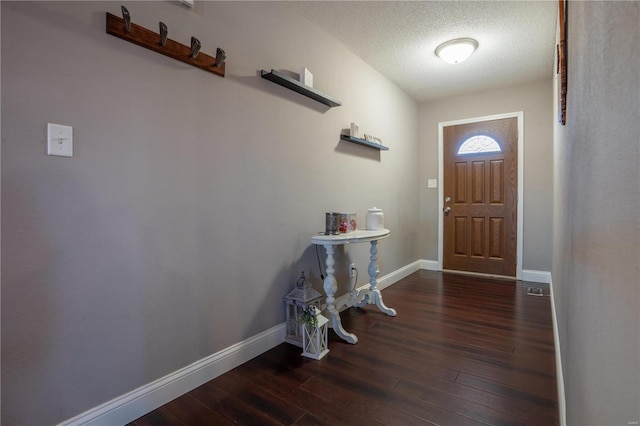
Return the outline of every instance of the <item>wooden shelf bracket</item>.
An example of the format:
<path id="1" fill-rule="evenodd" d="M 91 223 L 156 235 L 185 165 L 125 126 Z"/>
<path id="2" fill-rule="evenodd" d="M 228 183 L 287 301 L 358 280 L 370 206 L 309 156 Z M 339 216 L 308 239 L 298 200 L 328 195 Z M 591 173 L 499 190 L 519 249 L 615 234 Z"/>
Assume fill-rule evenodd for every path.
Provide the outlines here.
<path id="1" fill-rule="evenodd" d="M 107 12 L 106 17 L 106 33 L 193 66 L 223 77 L 225 77 L 226 53 L 218 47 L 215 58 L 200 51 L 201 43 L 197 38 L 192 37 L 190 46 L 183 45 L 167 37 L 168 33 L 167 25 L 162 22 L 159 22 L 160 34 L 154 32 L 131 22 L 130 15 L 126 7 L 122 6 L 123 19 Z"/>

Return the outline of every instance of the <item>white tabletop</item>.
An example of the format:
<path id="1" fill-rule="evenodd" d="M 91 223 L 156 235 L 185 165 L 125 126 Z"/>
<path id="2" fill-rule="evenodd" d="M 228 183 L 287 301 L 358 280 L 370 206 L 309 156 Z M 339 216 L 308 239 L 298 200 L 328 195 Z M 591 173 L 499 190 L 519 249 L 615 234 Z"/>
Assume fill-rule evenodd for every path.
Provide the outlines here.
<path id="1" fill-rule="evenodd" d="M 331 235 L 319 234 L 312 237 L 312 244 L 324 245 L 328 244 L 333 245 L 340 245 L 344 244 L 364 242 L 383 239 L 389 237 L 391 231 L 387 229 L 377 230 L 369 230 L 359 229 L 354 231 L 336 235 Z"/>

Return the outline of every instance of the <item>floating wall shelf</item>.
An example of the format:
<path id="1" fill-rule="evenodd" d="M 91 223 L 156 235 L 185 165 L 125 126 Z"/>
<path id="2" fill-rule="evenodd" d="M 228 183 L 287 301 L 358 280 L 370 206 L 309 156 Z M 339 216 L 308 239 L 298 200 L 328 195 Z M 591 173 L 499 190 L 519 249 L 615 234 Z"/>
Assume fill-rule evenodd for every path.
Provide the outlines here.
<path id="1" fill-rule="evenodd" d="M 351 142 L 372 148 L 380 150 L 389 150 L 389 147 L 384 146 L 376 143 L 367 141 L 363 139 L 352 137 L 348 135 L 341 134 L 340 138 L 343 140 Z"/>
<path id="2" fill-rule="evenodd" d="M 307 86 L 296 80 L 282 73 L 272 69 L 270 73 L 261 69 L 261 77 L 301 94 L 314 100 L 330 107 L 341 106 L 342 104 L 340 101 L 336 100 L 325 94 L 311 87 Z"/>
<path id="3" fill-rule="evenodd" d="M 161 35 L 145 28 L 130 22 L 130 15 L 124 9 L 123 12 L 127 20 L 106 12 L 106 32 L 109 34 L 188 64 L 223 77 L 225 76 L 225 65 L 224 61 L 218 66 L 214 66 L 217 62 L 216 58 L 199 51 L 199 40 L 198 43 L 198 50 L 193 58 L 192 48 L 165 37 L 163 46 Z M 165 31 L 168 29 L 164 26 Z"/>

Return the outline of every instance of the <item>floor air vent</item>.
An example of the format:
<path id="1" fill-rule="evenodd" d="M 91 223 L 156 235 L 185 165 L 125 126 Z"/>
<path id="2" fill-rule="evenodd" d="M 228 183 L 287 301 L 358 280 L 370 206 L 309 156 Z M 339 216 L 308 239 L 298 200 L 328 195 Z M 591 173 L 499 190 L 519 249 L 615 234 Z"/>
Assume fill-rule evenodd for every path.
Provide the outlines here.
<path id="1" fill-rule="evenodd" d="M 528 287 L 527 291 L 527 295 L 539 296 L 543 296 L 544 294 L 543 289 L 541 288 L 532 287 Z"/>

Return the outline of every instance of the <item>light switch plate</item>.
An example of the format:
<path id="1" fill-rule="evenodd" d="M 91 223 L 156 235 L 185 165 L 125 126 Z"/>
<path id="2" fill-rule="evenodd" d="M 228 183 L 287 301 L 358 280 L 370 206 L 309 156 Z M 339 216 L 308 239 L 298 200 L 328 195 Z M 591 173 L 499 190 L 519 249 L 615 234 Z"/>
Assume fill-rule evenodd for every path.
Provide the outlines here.
<path id="1" fill-rule="evenodd" d="M 47 132 L 47 155 L 69 157 L 73 157 L 73 128 L 70 126 L 48 123 Z"/>
<path id="2" fill-rule="evenodd" d="M 437 188 L 437 179 L 428 179 L 428 188 Z"/>

